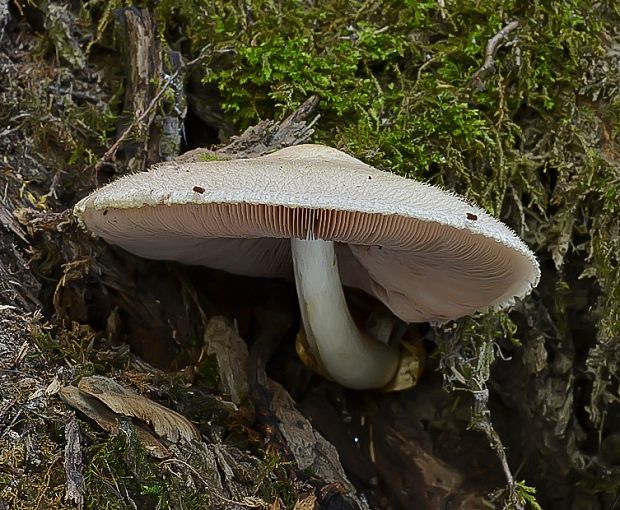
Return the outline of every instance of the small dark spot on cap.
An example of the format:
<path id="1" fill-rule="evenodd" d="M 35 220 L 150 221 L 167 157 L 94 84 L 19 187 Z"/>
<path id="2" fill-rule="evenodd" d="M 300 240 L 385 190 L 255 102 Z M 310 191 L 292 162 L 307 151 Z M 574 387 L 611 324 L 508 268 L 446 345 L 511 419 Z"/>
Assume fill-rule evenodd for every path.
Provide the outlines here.
<path id="1" fill-rule="evenodd" d="M 474 221 L 478 219 L 477 215 L 476 215 L 472 213 L 467 213 L 467 219 L 470 220 Z"/>
<path id="2" fill-rule="evenodd" d="M 103 217 L 104 216 L 108 214 L 108 209 L 104 209 L 102 215 L 103 213 Z"/>
<path id="3" fill-rule="evenodd" d="M 194 192 L 201 194 L 205 192 L 205 189 L 199 186 L 194 186 L 193 189 Z"/>
<path id="4" fill-rule="evenodd" d="M 372 176 L 368 176 L 368 180 L 372 180 Z"/>

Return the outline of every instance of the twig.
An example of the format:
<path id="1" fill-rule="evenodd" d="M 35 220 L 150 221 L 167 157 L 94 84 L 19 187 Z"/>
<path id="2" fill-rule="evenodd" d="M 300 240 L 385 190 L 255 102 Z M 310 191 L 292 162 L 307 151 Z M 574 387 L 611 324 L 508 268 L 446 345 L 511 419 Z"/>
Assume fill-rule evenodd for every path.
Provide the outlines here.
<path id="1" fill-rule="evenodd" d="M 485 59 L 483 65 L 471 76 L 470 83 L 480 86 L 482 80 L 494 67 L 495 62 L 494 59 L 496 53 L 503 40 L 513 31 L 518 27 L 519 23 L 518 21 L 512 21 L 506 25 L 490 39 L 488 40 L 485 51 Z"/>
<path id="2" fill-rule="evenodd" d="M 208 54 L 206 51 L 208 47 L 206 47 L 199 56 L 192 60 L 181 65 L 167 80 L 142 114 L 135 118 L 125 130 L 121 134 L 115 142 L 104 154 L 94 168 L 95 172 L 99 171 L 103 165 L 114 157 L 121 144 L 127 139 L 129 135 L 151 112 L 158 104 L 162 96 L 182 71 L 183 72 L 206 58 Z"/>
<path id="3" fill-rule="evenodd" d="M 474 396 L 474 405 L 472 413 L 472 421 L 471 428 L 480 432 L 484 433 L 491 447 L 495 452 L 499 460 L 507 482 L 507 499 L 515 510 L 524 510 L 524 507 L 519 500 L 516 493 L 516 485 L 507 458 L 505 448 L 500 438 L 491 421 L 488 405 L 489 392 L 486 386 L 486 382 L 473 377 L 470 383 L 468 389 Z M 473 388 L 474 384 L 478 389 Z"/>

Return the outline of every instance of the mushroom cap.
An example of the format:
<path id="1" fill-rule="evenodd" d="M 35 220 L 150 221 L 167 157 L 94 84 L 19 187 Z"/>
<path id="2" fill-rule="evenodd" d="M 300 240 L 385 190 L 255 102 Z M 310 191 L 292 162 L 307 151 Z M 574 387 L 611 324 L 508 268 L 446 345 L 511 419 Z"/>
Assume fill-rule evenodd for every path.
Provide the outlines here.
<path id="1" fill-rule="evenodd" d="M 293 277 L 289 237 L 334 240 L 343 284 L 360 289 L 379 299 L 405 322 L 442 322 L 483 310 L 503 308 L 529 293 L 539 280 L 540 272 L 534 254 L 509 228 L 463 198 L 433 186 L 380 171 L 334 148 L 309 144 L 286 148 L 265 156 L 249 159 L 182 163 L 171 161 L 154 166 L 150 171 L 122 177 L 81 200 L 73 210 L 81 223 L 108 242 L 142 257 L 201 265 L 249 276 Z"/>

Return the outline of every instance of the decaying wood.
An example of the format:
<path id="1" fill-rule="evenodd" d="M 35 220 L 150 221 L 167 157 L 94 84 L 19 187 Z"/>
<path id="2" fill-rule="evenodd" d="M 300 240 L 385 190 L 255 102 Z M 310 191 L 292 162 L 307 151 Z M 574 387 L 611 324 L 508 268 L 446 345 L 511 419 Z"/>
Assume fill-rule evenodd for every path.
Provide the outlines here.
<path id="1" fill-rule="evenodd" d="M 313 127 L 319 118 L 318 114 L 309 122 L 305 122 L 318 104 L 319 100 L 317 96 L 311 96 L 294 112 L 282 122 L 277 122 L 270 120 L 263 120 L 255 126 L 248 128 L 240 137 L 234 137 L 231 143 L 220 149 L 216 152 L 233 156 L 237 158 L 245 158 L 256 157 L 282 148 L 307 142 L 314 131 Z"/>
<path id="2" fill-rule="evenodd" d="M 219 377 L 219 388 L 222 393 L 229 396 L 233 403 L 239 405 L 248 398 L 249 390 L 247 375 L 248 367 L 248 352 L 247 345 L 227 319 L 218 315 L 210 319 L 205 330 L 205 355 L 214 356 L 217 364 Z"/>
<path id="3" fill-rule="evenodd" d="M 174 159 L 181 163 L 188 163 L 203 160 L 205 156 L 221 159 L 240 159 L 256 157 L 269 153 L 282 148 L 307 142 L 314 132 L 313 126 L 321 116 L 317 115 L 308 123 L 307 120 L 320 101 L 317 96 L 310 96 L 299 108 L 281 122 L 270 120 L 264 120 L 244 131 L 241 135 L 233 137 L 230 143 L 219 148 L 212 149 L 204 148 L 198 148 L 187 152 Z"/>
<path id="4" fill-rule="evenodd" d="M 145 170 L 154 163 L 178 153 L 181 142 L 180 136 L 182 120 L 185 114 L 185 97 L 181 94 L 182 82 L 182 73 L 205 58 L 205 53 L 186 63 L 182 64 L 178 55 L 170 55 L 169 60 L 176 66 L 166 77 L 162 55 L 162 49 L 157 36 L 154 15 L 147 9 L 139 9 L 132 7 L 122 10 L 123 23 L 128 44 L 128 85 L 125 96 L 125 111 L 133 112 L 133 118 L 122 130 L 114 143 L 105 153 L 95 167 L 97 173 L 105 163 L 113 159 L 120 147 L 124 144 L 129 153 L 133 153 L 128 165 L 132 170 Z M 171 87 L 175 88 L 175 103 L 172 108 L 172 113 L 156 122 L 158 109 L 164 95 Z M 131 148 L 127 141 L 131 134 L 143 142 Z"/>
<path id="5" fill-rule="evenodd" d="M 65 428 L 65 438 L 66 442 L 65 451 L 65 460 L 66 484 L 65 499 L 74 502 L 79 510 L 84 509 L 84 501 L 85 489 L 82 459 L 82 451 L 79 426 L 74 414 L 71 414 Z"/>
<path id="6" fill-rule="evenodd" d="M 308 419 L 299 411 L 294 400 L 282 386 L 274 381 L 269 381 L 269 387 L 273 393 L 272 404 L 274 413 L 278 420 L 279 429 L 293 455 L 299 469 L 314 473 L 322 480 L 330 484 L 335 484 L 341 487 L 342 492 L 352 499 L 360 509 L 368 508 L 366 502 L 357 498 L 355 488 L 349 480 L 342 466 L 338 452 L 335 447 L 316 430 Z"/>
<path id="7" fill-rule="evenodd" d="M 265 372 L 265 364 L 268 358 L 262 358 L 263 348 L 257 359 L 251 359 L 248 372 L 248 354 L 246 345 L 237 343 L 236 351 L 242 353 L 238 356 L 230 356 L 228 350 L 216 348 L 212 350 L 216 358 L 218 366 L 224 366 L 224 373 L 236 373 L 237 384 L 244 388 L 260 386 L 269 392 L 270 400 L 258 404 L 271 407 L 267 410 L 257 410 L 257 412 L 272 412 L 277 420 L 275 424 L 283 438 L 287 449 L 292 455 L 298 471 L 307 471 L 328 484 L 335 484 L 342 488 L 342 493 L 352 500 L 359 509 L 367 508 L 366 504 L 355 496 L 355 489 L 348 479 L 340 462 L 337 450 L 321 434 L 316 431 L 306 417 L 297 409 L 294 401 L 283 387 L 270 379 Z M 219 319 L 216 321 L 217 328 L 212 327 L 210 335 L 206 335 L 205 339 L 215 345 L 221 344 L 221 341 L 238 335 L 229 322 Z M 257 341 L 261 346 L 267 345 L 266 357 L 271 354 L 270 349 L 278 342 L 268 335 L 280 336 L 288 325 L 284 322 L 282 328 L 275 327 L 262 335 L 263 340 Z M 245 378 L 245 382 L 239 383 L 241 378 Z M 217 334 L 220 340 L 214 339 Z M 248 378 L 255 380 L 249 383 Z"/>
<path id="8" fill-rule="evenodd" d="M 163 73 L 161 46 L 157 37 L 155 17 L 148 9 L 140 9 L 133 7 L 121 10 L 127 45 L 127 68 L 128 82 L 125 94 L 124 111 L 131 112 L 136 121 L 135 126 L 138 131 L 135 135 L 139 143 L 134 149 L 129 165 L 134 171 L 144 170 L 159 160 L 159 148 L 161 133 L 161 126 L 154 122 L 156 113 L 155 109 L 150 106 L 157 94 L 157 87 L 156 83 L 162 79 Z"/>
<path id="9" fill-rule="evenodd" d="M 407 431 L 401 431 L 387 423 L 379 422 L 381 426 L 373 431 L 373 435 L 376 442 L 377 462 L 378 468 L 383 474 L 382 478 L 389 487 L 398 495 L 400 504 L 405 507 L 413 501 L 417 502 L 420 508 L 443 508 L 450 502 L 450 508 L 466 509 L 459 504 L 463 499 L 463 477 L 459 472 L 435 456 L 425 443 L 411 431 L 411 427 L 407 427 Z"/>

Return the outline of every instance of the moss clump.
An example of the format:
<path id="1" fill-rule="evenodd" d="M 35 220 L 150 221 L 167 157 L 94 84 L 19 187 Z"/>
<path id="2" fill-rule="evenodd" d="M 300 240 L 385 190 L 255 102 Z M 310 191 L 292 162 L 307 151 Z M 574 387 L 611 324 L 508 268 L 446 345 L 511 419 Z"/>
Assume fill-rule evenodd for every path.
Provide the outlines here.
<path id="1" fill-rule="evenodd" d="M 61 443 L 52 441 L 44 435 L 35 434 L 33 438 L 27 438 L 17 441 L 2 439 L 0 443 L 0 502 L 8 508 L 17 510 L 35 508 L 61 508 L 65 490 L 65 474 L 62 460 L 63 450 Z M 36 441 L 37 448 L 33 453 L 30 442 Z"/>
<path id="2" fill-rule="evenodd" d="M 174 508 L 199 509 L 209 507 L 210 499 L 204 491 L 180 489 L 179 484 L 167 469 L 148 456 L 142 444 L 136 435 L 130 422 L 122 422 L 117 434 L 102 443 L 97 443 L 88 450 L 85 464 L 86 504 L 89 508 L 107 508 L 111 510 L 120 510 L 133 507 L 142 508 L 159 508 L 163 510 Z"/>
<path id="3" fill-rule="evenodd" d="M 592 10 L 590 3 L 576 0 L 548 7 L 535 1 L 524 4 L 508 1 L 462 2 L 444 9 L 436 2 L 372 2 L 361 5 L 349 2 L 321 1 L 310 5 L 290 0 L 278 5 L 266 2 L 239 5 L 222 2 L 163 2 L 158 9 L 163 22 L 179 19 L 195 51 L 210 43 L 216 51 L 207 65 L 205 81 L 218 85 L 223 97 L 223 107 L 241 127 L 295 108 L 311 94 L 319 95 L 322 117 L 318 138 L 332 141 L 371 162 L 399 173 L 433 179 L 464 191 L 499 214 L 510 178 L 516 177 L 520 167 L 515 165 L 523 135 L 517 117 L 522 107 L 539 116 L 565 106 L 564 95 L 586 71 L 586 57 L 600 55 L 603 8 Z M 472 87 L 471 78 L 484 59 L 485 43 L 510 19 L 520 20 L 518 32 L 498 54 L 494 73 L 482 83 Z"/>

